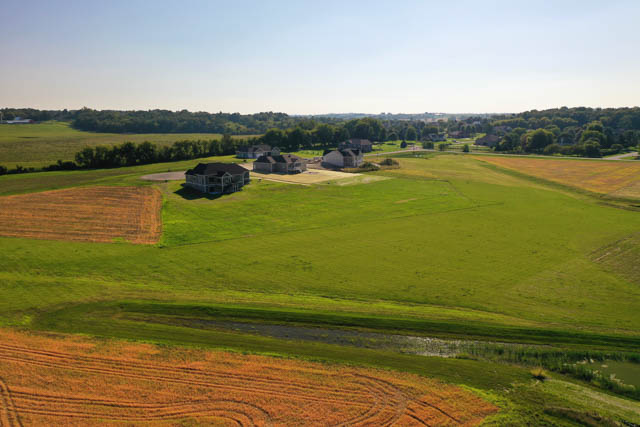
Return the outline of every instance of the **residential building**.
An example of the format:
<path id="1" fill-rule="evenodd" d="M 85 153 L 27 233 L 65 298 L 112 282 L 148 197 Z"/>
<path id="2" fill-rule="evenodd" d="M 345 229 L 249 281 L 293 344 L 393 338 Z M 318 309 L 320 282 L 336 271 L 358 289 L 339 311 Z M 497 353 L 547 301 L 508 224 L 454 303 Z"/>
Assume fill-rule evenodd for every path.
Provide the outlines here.
<path id="1" fill-rule="evenodd" d="M 237 191 L 250 182 L 250 172 L 246 169 L 238 164 L 224 163 L 207 163 L 209 164 L 200 163 L 194 168 L 189 170 L 185 173 L 186 181 L 186 185 L 204 193 L 211 193 L 216 194 L 231 193 Z"/>
<path id="2" fill-rule="evenodd" d="M 481 146 L 485 146 L 493 148 L 494 147 L 500 142 L 502 138 L 496 135 L 490 134 L 488 134 L 484 136 L 475 140 L 475 145 Z"/>
<path id="3" fill-rule="evenodd" d="M 281 155 L 264 155 L 259 157 L 253 164 L 253 171 L 261 173 L 271 173 L 275 172 L 280 173 L 300 173 L 306 171 L 307 169 L 306 159 L 297 156 L 292 154 L 283 154 Z"/>
<path id="4" fill-rule="evenodd" d="M 20 117 L 16 117 L 12 120 L 6 120 L 2 123 L 9 124 L 31 124 L 35 123 L 35 121 L 31 119 L 23 119 Z"/>
<path id="5" fill-rule="evenodd" d="M 268 155 L 268 156 L 280 154 L 280 149 L 277 147 L 272 147 L 268 145 L 264 144 L 255 145 L 243 147 L 239 147 L 236 152 L 236 157 L 241 158 L 257 158 L 263 155 Z"/>
<path id="6" fill-rule="evenodd" d="M 336 150 L 325 150 L 322 161 L 322 165 L 327 167 L 348 168 L 360 167 L 364 161 L 363 153 L 359 150 L 355 149 L 340 149 Z"/>
<path id="7" fill-rule="evenodd" d="M 338 149 L 352 149 L 359 150 L 364 153 L 365 152 L 370 152 L 373 150 L 372 146 L 373 146 L 372 142 L 367 139 L 350 139 L 340 143 Z"/>
<path id="8" fill-rule="evenodd" d="M 445 133 L 434 133 L 428 135 L 428 139 L 433 142 L 442 142 L 446 141 L 446 137 Z"/>

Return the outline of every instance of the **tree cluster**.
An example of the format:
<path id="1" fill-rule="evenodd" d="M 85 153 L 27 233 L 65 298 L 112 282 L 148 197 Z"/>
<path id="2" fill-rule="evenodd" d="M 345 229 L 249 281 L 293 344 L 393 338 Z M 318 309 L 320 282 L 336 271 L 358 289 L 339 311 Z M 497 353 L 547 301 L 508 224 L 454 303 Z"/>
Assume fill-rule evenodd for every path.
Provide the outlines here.
<path id="1" fill-rule="evenodd" d="M 581 109 L 551 110 L 539 112 L 529 117 L 530 113 L 522 113 L 522 117 L 517 117 L 505 120 L 498 120 L 491 123 L 492 131 L 503 135 L 502 141 L 496 146 L 496 151 L 570 155 L 592 157 L 600 157 L 604 155 L 615 154 L 626 149 L 635 148 L 640 142 L 640 129 L 633 128 L 640 123 L 634 124 L 636 119 L 632 109 L 596 110 L 579 108 Z M 609 111 L 609 115 L 604 114 L 594 121 L 583 123 L 585 117 L 594 117 L 593 111 Z M 549 115 L 549 111 L 563 113 L 557 116 Z M 620 127 L 620 123 L 632 126 L 632 128 Z"/>

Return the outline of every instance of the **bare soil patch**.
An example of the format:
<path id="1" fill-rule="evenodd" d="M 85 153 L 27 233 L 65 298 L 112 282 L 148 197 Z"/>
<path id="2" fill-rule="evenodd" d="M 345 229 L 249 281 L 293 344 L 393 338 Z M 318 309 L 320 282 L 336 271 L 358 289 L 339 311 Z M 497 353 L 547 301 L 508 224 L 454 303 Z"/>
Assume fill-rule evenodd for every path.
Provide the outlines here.
<path id="1" fill-rule="evenodd" d="M 153 181 L 157 181 L 161 182 L 168 181 L 185 180 L 185 171 L 181 171 L 177 172 L 171 172 L 159 173 L 146 175 L 139 177 L 143 180 Z"/>
<path id="2" fill-rule="evenodd" d="M 3 330 L 0 334 L 0 411 L 2 422 L 10 425 L 78 425 L 124 423 L 128 425 L 174 425 L 178 424 L 253 425 L 477 425 L 487 416 L 496 412 L 498 408 L 463 389 L 412 375 L 367 369 L 348 368 L 297 361 L 191 349 L 172 348 L 122 342 L 101 342 L 79 337 L 34 335 Z"/>
<path id="3" fill-rule="evenodd" d="M 97 187 L 76 188 L 19 195 L 0 197 L 0 236 L 44 239 L 101 242 L 112 242 L 119 239 L 138 244 L 153 244 L 159 240 L 161 232 L 161 213 L 162 199 L 159 190 L 148 187 L 122 187 L 101 186 Z"/>
<path id="4" fill-rule="evenodd" d="M 283 182 L 295 184 L 314 184 L 321 183 L 332 180 L 336 180 L 355 177 L 360 174 L 356 174 L 343 172 L 324 169 L 320 169 L 310 168 L 306 171 L 298 174 L 281 174 L 277 173 L 263 174 L 252 171 L 252 163 L 244 163 L 240 165 L 250 170 L 251 170 L 251 179 L 264 179 L 279 182 Z"/>

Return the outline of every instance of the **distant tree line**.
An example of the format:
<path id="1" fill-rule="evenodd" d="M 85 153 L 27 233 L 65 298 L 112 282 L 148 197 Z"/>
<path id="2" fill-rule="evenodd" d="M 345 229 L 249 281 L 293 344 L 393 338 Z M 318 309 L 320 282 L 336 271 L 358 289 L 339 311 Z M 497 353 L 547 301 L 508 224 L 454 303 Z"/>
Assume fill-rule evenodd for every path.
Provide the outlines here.
<path id="1" fill-rule="evenodd" d="M 502 141 L 495 147 L 496 151 L 511 152 L 526 152 L 552 155 L 556 154 L 595 157 L 612 154 L 636 147 L 640 144 L 640 108 L 596 109 L 582 107 L 576 108 L 564 108 L 539 111 L 535 110 L 508 116 L 497 116 L 489 125 L 489 132 L 503 135 Z"/>
<path id="2" fill-rule="evenodd" d="M 137 144 L 128 141 L 118 145 L 108 146 L 87 147 L 75 154 L 75 161 L 64 161 L 60 160 L 56 163 L 42 168 L 41 171 L 111 168 L 195 159 L 205 157 L 229 155 L 234 154 L 239 146 L 256 143 L 257 139 L 235 139 L 228 135 L 224 135 L 221 139 L 203 140 L 190 140 L 178 141 L 169 146 L 159 146 L 150 142 L 145 142 Z M 19 165 L 9 171 L 5 166 L 0 166 L 0 175 L 25 173 L 39 171 L 34 168 L 26 168 Z"/>

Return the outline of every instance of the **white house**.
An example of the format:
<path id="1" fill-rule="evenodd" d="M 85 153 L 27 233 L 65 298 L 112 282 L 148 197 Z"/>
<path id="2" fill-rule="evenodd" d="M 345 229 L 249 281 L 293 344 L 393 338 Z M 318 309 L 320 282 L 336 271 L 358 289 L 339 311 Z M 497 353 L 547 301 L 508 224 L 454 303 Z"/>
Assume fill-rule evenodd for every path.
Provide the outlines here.
<path id="1" fill-rule="evenodd" d="M 329 167 L 348 168 L 359 167 L 364 161 L 363 153 L 359 150 L 353 149 L 337 149 L 339 150 L 325 151 L 322 160 L 322 165 Z"/>

